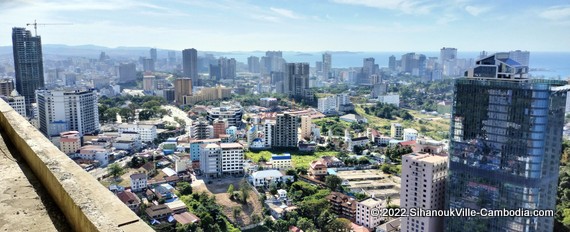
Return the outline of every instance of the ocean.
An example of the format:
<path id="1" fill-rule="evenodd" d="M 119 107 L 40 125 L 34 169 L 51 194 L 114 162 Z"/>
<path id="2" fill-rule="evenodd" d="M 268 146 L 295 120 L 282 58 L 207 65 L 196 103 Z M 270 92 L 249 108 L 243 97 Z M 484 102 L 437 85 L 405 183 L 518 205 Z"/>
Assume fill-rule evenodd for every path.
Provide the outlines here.
<path id="1" fill-rule="evenodd" d="M 531 71 L 530 74 L 536 78 L 559 79 L 570 79 L 570 52 L 534 52 L 530 51 L 530 68 L 542 71 Z M 330 52 L 332 55 L 332 68 L 362 67 L 364 58 L 373 57 L 376 63 L 381 67 L 388 67 L 389 56 L 394 55 L 398 59 L 407 52 Z M 283 52 L 283 58 L 288 62 L 309 62 L 311 67 L 315 67 L 315 61 L 322 61 L 322 53 L 310 52 Z M 221 56 L 232 57 L 240 62 L 247 63 L 247 57 L 252 56 L 256 56 L 260 57 L 265 55 L 265 52 L 232 52 L 230 53 L 219 53 L 215 55 Z M 472 58 L 476 59 L 479 55 L 479 52 L 462 52 L 458 51 L 458 58 L 463 58 L 467 59 Z M 439 57 L 439 51 L 435 52 L 415 52 L 431 57 Z"/>

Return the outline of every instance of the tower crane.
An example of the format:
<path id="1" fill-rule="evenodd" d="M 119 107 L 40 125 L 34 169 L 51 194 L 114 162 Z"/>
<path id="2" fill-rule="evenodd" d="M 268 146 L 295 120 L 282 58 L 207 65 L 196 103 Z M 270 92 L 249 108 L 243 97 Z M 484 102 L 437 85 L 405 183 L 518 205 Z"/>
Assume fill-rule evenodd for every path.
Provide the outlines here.
<path id="1" fill-rule="evenodd" d="M 27 23 L 26 26 L 30 26 L 33 25 L 34 27 L 35 36 L 37 36 L 37 27 L 38 25 L 42 26 L 47 25 L 72 25 L 72 23 L 37 23 L 36 19 L 35 21 L 34 19 L 34 23 Z"/>

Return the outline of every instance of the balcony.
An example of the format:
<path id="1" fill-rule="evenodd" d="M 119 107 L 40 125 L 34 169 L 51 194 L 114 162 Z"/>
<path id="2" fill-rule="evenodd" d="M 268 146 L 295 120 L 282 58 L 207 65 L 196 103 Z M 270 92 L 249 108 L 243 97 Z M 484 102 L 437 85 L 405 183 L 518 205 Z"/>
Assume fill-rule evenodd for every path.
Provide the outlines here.
<path id="1" fill-rule="evenodd" d="M 5 102 L 0 99 L 0 185 L 2 189 L 0 193 L 0 231 L 138 231 L 154 231 L 115 196 L 90 175 L 78 166 Z"/>

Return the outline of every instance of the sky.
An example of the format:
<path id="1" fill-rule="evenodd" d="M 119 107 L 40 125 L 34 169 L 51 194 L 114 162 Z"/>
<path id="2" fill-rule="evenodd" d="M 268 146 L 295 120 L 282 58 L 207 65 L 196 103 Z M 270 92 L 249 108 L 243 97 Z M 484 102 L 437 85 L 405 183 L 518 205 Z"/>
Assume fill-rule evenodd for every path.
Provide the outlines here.
<path id="1" fill-rule="evenodd" d="M 206 51 L 252 51 L 256 50 L 311 51 L 435 51 L 443 47 L 454 47 L 464 51 L 497 50 L 570 51 L 570 3 L 566 0 L 505 0 L 497 1 L 443 0 L 267 0 L 254 1 L 205 0 L 0 0 L 0 46 L 11 46 L 11 27 L 25 27 L 27 23 L 67 23 L 71 25 L 48 25 L 38 26 L 38 32 L 44 44 L 86 45 L 144 47 L 179 50 L 190 48 Z"/>

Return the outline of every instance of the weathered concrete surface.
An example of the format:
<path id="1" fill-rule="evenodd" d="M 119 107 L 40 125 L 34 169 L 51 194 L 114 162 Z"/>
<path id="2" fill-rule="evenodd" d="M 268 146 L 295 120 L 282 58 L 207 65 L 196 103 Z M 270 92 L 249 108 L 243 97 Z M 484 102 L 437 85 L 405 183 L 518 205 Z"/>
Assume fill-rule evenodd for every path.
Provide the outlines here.
<path id="1" fill-rule="evenodd" d="M 12 143 L 14 148 L 22 157 L 35 175 L 66 217 L 73 230 L 78 231 L 153 231 L 150 227 L 145 223 L 115 196 L 64 154 L 20 115 L 7 104 L 0 99 L 0 129 Z"/>
<path id="2" fill-rule="evenodd" d="M 10 141 L 7 141 L 0 133 L 0 231 L 69 231 L 71 230 L 64 216 L 52 199 L 17 152 L 8 147 L 12 147 Z"/>

